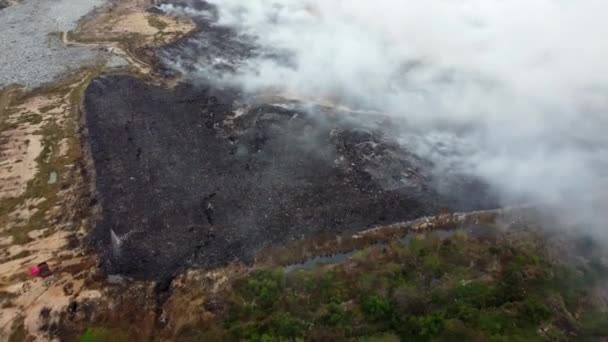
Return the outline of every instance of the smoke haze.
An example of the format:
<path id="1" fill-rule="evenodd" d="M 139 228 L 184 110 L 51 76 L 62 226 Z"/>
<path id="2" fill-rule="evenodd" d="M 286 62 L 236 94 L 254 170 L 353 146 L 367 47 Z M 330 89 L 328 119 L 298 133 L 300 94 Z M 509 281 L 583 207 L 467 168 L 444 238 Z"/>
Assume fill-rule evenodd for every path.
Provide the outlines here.
<path id="1" fill-rule="evenodd" d="M 269 91 L 318 102 L 330 102 L 357 109 L 389 114 L 407 127 L 400 138 L 405 146 L 434 161 L 441 172 L 463 172 L 481 177 L 502 193 L 505 203 L 517 203 L 524 200 L 543 204 L 559 213 L 562 220 L 589 222 L 594 229 L 601 230 L 607 221 L 608 112 L 608 3 L 604 0 L 374 0 L 213 0 L 217 14 L 194 6 L 182 8 L 164 4 L 164 9 L 188 15 L 218 17 L 218 24 L 232 28 L 255 44 L 258 53 L 239 61 L 229 61 L 235 68 L 216 76 L 223 82 L 238 85 L 253 93 Z M 206 60 L 195 61 L 188 69 L 177 59 L 166 62 L 192 78 L 213 73 Z"/>

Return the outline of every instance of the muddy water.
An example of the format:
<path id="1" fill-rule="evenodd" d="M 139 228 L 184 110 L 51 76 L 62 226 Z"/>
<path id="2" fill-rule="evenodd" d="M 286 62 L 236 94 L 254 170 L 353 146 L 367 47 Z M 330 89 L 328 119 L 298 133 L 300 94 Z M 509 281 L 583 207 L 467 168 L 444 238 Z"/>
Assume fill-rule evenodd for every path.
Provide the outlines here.
<path id="1" fill-rule="evenodd" d="M 421 237 L 434 236 L 441 240 L 445 240 L 451 238 L 456 234 L 463 233 L 471 237 L 482 239 L 492 238 L 497 232 L 495 227 L 489 227 L 481 225 L 469 225 L 459 229 L 440 229 L 427 233 L 408 233 L 398 241 L 405 246 L 409 246 L 413 240 Z M 318 256 L 310 258 L 300 263 L 291 264 L 284 267 L 284 271 L 288 273 L 296 271 L 313 269 L 318 266 L 340 264 L 350 259 L 357 251 L 352 249 L 352 251 L 326 256 Z M 365 248 L 371 248 L 387 246 L 387 243 L 376 243 Z"/>

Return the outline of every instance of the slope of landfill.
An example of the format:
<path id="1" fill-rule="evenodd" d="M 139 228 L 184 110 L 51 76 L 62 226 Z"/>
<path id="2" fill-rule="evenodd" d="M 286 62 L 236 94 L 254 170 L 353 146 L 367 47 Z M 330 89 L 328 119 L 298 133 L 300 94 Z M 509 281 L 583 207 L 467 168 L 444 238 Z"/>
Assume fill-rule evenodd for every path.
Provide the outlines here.
<path id="1" fill-rule="evenodd" d="M 354 114 L 343 113 L 331 108 L 298 108 L 298 103 L 263 103 L 238 106 L 242 101 L 235 90 L 222 90 L 207 86 L 182 85 L 170 90 L 148 85 L 131 77 L 111 76 L 94 79 L 85 94 L 86 121 L 96 175 L 96 185 L 102 216 L 93 233 L 99 245 L 105 246 L 108 271 L 151 279 L 167 277 L 190 266 L 216 266 L 232 261 L 251 261 L 255 252 L 263 247 L 317 234 L 359 230 L 446 211 L 482 209 L 494 205 L 481 182 L 462 177 L 450 180 L 453 185 L 449 194 L 437 192 L 431 164 L 398 145 L 389 131 L 390 119 L 380 116 L 376 124 L 361 125 Z M 118 236 L 112 247 L 110 230 Z"/>

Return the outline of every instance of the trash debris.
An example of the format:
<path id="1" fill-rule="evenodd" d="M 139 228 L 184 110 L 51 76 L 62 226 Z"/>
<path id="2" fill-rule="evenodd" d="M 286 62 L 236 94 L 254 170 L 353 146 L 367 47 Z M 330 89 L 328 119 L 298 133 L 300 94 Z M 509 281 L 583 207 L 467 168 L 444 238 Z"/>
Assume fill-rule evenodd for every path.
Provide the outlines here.
<path id="1" fill-rule="evenodd" d="M 30 268 L 29 271 L 30 276 L 34 277 L 37 276 L 44 278 L 48 277 L 48 276 L 52 275 L 52 273 L 47 263 L 45 262 L 44 262 L 39 264 L 35 267 Z"/>
<path id="2" fill-rule="evenodd" d="M 33 267 L 29 269 L 29 272 L 30 276 L 38 276 L 38 275 L 40 271 L 39 267 Z"/>
<path id="3" fill-rule="evenodd" d="M 57 181 L 57 172 L 51 172 L 49 176 L 48 184 L 55 184 Z"/>

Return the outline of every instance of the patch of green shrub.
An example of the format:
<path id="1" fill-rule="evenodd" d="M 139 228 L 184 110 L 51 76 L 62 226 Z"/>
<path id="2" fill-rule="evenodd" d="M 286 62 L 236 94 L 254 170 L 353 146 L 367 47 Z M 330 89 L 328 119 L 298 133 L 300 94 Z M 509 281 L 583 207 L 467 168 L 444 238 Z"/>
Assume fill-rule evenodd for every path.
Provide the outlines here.
<path id="1" fill-rule="evenodd" d="M 362 309 L 364 313 L 368 319 L 375 322 L 389 319 L 392 312 L 391 304 L 388 299 L 376 295 L 372 295 L 362 300 Z"/>
<path id="2" fill-rule="evenodd" d="M 252 294 L 255 300 L 256 304 L 265 309 L 270 309 L 274 307 L 280 299 L 283 286 L 283 276 L 280 272 L 261 271 L 254 274 L 251 278 L 247 280 L 246 285 L 247 290 Z"/>
<path id="3" fill-rule="evenodd" d="M 230 295 L 220 327 L 234 340 L 262 341 L 315 340 L 371 340 L 381 338 L 422 341 L 532 341 L 567 336 L 571 332 L 554 323 L 564 318 L 563 311 L 584 312 L 592 309 L 584 299 L 602 276 L 598 266 L 587 263 L 579 269 L 550 263 L 544 259 L 542 249 L 533 241 L 504 241 L 499 245 L 493 246 L 472 238 L 455 236 L 443 242 L 433 239 L 414 239 L 408 247 L 390 243 L 382 254 L 366 250 L 367 262 L 354 261 L 349 265 L 338 265 L 299 271 L 287 275 L 281 270 L 269 270 L 256 272 L 241 280 Z M 582 320 L 580 327 L 573 327 L 584 336 L 595 337 L 608 335 L 608 317 L 596 312 Z M 555 305 L 561 302 L 567 303 L 563 310 Z"/>

